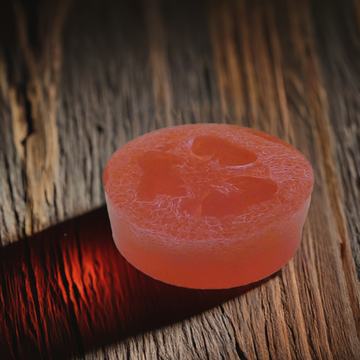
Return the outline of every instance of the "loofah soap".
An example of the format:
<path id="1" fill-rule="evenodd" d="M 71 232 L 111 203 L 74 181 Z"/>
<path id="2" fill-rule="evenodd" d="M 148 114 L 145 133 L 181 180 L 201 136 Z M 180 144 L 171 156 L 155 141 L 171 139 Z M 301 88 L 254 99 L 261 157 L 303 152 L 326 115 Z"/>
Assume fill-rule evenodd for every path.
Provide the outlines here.
<path id="1" fill-rule="evenodd" d="M 136 138 L 115 152 L 107 164 L 103 176 L 107 203 L 115 244 L 124 257 L 134 266 L 148 275 L 164 282 L 183 287 L 206 289 L 229 288 L 247 284 L 264 278 L 276 272 L 292 258 L 300 243 L 302 229 L 310 202 L 314 179 L 312 169 L 306 158 L 298 151 L 285 142 L 263 132 L 232 125 L 200 124 L 177 126 L 158 130 Z"/>

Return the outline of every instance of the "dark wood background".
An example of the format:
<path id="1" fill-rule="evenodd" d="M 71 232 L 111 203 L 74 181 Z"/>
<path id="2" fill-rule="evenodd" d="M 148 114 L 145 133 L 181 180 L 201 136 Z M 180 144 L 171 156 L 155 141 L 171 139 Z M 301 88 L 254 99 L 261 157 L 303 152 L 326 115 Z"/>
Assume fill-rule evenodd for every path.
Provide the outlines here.
<path id="1" fill-rule="evenodd" d="M 356 0 L 299 0 L 149 1 L 21 0 L 0 3 L 0 359 L 360 359 L 360 20 L 360 2 Z M 314 167 L 315 186 L 301 245 L 293 260 L 275 275 L 257 284 L 224 291 L 202 291 L 178 288 L 155 281 L 137 271 L 122 258 L 113 245 L 104 199 L 101 176 L 106 162 L 116 149 L 132 138 L 160 127 L 197 122 L 223 122 L 254 127 L 284 139 L 304 153 Z"/>

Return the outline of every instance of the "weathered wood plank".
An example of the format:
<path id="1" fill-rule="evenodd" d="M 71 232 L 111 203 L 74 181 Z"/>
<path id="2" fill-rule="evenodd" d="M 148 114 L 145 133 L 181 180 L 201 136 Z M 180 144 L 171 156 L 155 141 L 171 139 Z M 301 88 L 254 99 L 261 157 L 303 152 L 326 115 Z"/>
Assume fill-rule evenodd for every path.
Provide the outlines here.
<path id="1" fill-rule="evenodd" d="M 15 8 L 3 4 L 1 28 L 0 73 L 0 214 L 0 237 L 3 245 L 68 218 L 72 218 L 104 203 L 101 179 L 102 169 L 113 151 L 133 137 L 162 126 L 199 122 L 226 122 L 264 130 L 293 144 L 309 158 L 315 173 L 314 193 L 300 248 L 293 260 L 276 275 L 255 286 L 224 291 L 206 292 L 175 288 L 155 281 L 136 271 L 115 251 L 104 208 L 0 249 L 1 266 L 0 277 L 0 347 L 9 358 L 26 358 L 31 352 L 36 358 L 127 359 L 147 358 L 182 359 L 333 359 L 358 359 L 360 352 L 359 250 L 360 198 L 360 130 L 358 98 L 360 90 L 359 43 L 360 25 L 357 1 L 241 0 L 182 2 L 121 2 L 108 0 L 88 2 L 74 1 L 65 6 L 57 2 L 37 3 L 39 13 L 16 3 Z M 33 28 L 37 15 L 41 26 Z"/>
<path id="2" fill-rule="evenodd" d="M 20 357 L 30 353 L 33 358 L 55 359 L 80 354 L 101 346 L 156 328 L 174 323 L 211 308 L 228 299 L 249 291 L 257 285 L 220 291 L 206 291 L 186 289 L 165 284 L 148 277 L 131 266 L 118 252 L 113 241 L 106 208 L 103 207 L 86 215 L 48 229 L 25 240 L 22 240 L 2 249 L 0 254 L 1 264 L 0 286 L 2 299 L 0 309 L 2 336 L 1 350 L 9 350 L 10 354 Z"/>
<path id="3" fill-rule="evenodd" d="M 360 158 L 359 154 L 360 144 L 360 115 L 358 103 L 360 92 L 360 84 L 359 80 L 360 70 L 360 63 L 357 55 L 360 50 L 358 39 L 360 27 L 358 12 L 353 13 L 354 8 L 348 3 L 340 7 L 336 2 L 332 2 L 325 7 L 313 6 L 313 12 L 318 18 L 324 16 L 322 10 L 326 11 L 326 20 L 318 23 L 317 32 L 319 48 L 319 54 L 321 58 L 321 69 L 324 75 L 329 111 L 329 119 L 331 126 L 334 147 L 332 151 L 334 162 L 334 172 L 338 173 L 339 187 L 339 193 L 337 197 L 338 209 L 342 212 L 338 216 L 342 222 L 340 226 L 342 233 L 346 240 L 341 242 L 341 253 L 344 270 L 349 284 L 354 276 L 359 282 L 360 276 L 360 249 L 359 245 L 360 235 L 359 227 L 360 221 Z M 358 334 L 360 330 L 359 295 L 360 288 L 358 281 L 350 294 L 355 320 L 357 324 Z M 334 21 L 335 14 L 338 14 L 343 21 Z M 359 8 L 358 2 L 354 2 L 355 10 Z M 353 261 L 355 264 L 355 275 Z"/>

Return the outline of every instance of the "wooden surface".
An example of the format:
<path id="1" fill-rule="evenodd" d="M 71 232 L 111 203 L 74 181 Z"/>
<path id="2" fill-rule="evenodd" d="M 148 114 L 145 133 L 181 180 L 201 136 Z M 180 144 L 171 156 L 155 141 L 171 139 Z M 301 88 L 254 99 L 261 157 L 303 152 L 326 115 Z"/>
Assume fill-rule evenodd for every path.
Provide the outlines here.
<path id="1" fill-rule="evenodd" d="M 0 359 L 300 359 L 360 359 L 360 204 L 360 4 L 358 0 L 190 1 L 25 1 L 0 3 L 0 230 L 0 337 Z M 305 154 L 315 169 L 315 186 L 301 245 L 293 260 L 274 276 L 251 286 L 223 291 L 200 291 L 177 288 L 151 279 L 137 271 L 122 258 L 113 245 L 104 200 L 101 178 L 103 168 L 113 151 L 134 137 L 160 127 L 195 122 L 224 122 L 254 127 L 285 139 Z"/>

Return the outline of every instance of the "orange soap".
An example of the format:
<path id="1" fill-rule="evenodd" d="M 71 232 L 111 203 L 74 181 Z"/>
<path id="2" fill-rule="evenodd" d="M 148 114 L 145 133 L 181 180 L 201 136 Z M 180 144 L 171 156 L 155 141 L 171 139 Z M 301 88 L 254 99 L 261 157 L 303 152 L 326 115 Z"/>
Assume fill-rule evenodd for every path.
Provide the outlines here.
<path id="1" fill-rule="evenodd" d="M 247 284 L 264 278 L 276 272 L 292 258 L 300 243 L 303 224 L 309 207 L 313 185 L 313 172 L 310 164 L 300 152 L 285 142 L 260 131 L 232 125 L 207 124 L 177 126 L 158 130 L 136 138 L 115 152 L 106 166 L 103 177 L 107 203 L 115 244 L 123 256 L 135 267 L 152 277 L 167 283 L 188 288 L 210 289 L 229 288 Z"/>

